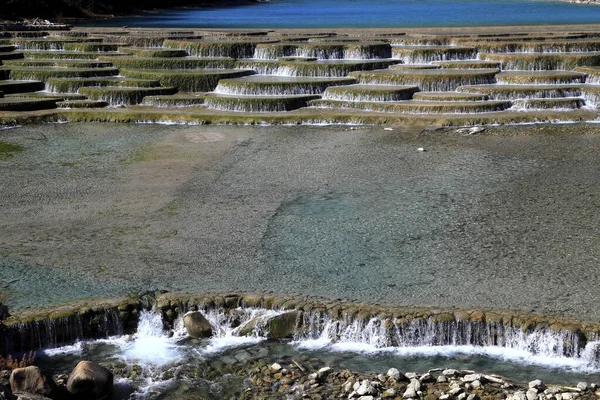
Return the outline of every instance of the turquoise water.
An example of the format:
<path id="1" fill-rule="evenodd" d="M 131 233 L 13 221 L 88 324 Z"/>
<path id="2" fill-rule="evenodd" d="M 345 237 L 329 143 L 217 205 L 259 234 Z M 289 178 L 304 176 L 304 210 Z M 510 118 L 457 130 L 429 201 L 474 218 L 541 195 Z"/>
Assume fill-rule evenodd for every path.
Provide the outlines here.
<path id="1" fill-rule="evenodd" d="M 166 10 L 147 14 L 142 16 L 121 18 L 93 22 L 88 25 L 95 26 L 163 27 L 214 28 L 372 28 L 515 25 L 567 24 L 600 23 L 600 6 L 576 4 L 553 1 L 501 0 L 355 0 L 348 1 L 330 0 L 272 0 L 272 1 L 232 7 Z"/>

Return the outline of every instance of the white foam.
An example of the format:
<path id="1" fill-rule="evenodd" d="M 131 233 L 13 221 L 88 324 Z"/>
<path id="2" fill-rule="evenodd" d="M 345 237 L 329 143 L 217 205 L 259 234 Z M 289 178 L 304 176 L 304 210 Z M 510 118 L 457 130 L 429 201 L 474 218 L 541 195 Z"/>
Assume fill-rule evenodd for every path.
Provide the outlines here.
<path id="1" fill-rule="evenodd" d="M 140 314 L 139 324 L 137 333 L 131 337 L 131 341 L 126 342 L 122 347 L 122 358 L 127 361 L 134 361 L 152 365 L 163 365 L 179 361 L 183 358 L 181 347 L 176 343 L 176 339 L 168 337 L 164 331 L 161 316 L 157 313 L 142 311 Z"/>
<path id="2" fill-rule="evenodd" d="M 73 344 L 56 348 L 45 349 L 42 351 L 45 356 L 51 357 L 63 355 L 77 355 L 83 353 L 83 347 L 82 342 L 77 342 Z"/>
<path id="3" fill-rule="evenodd" d="M 495 346 L 475 346 L 471 345 L 453 346 L 425 346 L 403 347 L 378 347 L 374 344 L 355 342 L 339 342 L 335 343 L 325 338 L 296 341 L 292 343 L 296 348 L 304 350 L 323 350 L 337 352 L 346 352 L 375 355 L 385 353 L 391 353 L 400 357 L 430 357 L 441 356 L 449 358 L 460 356 L 484 356 L 508 362 L 512 362 L 525 365 L 534 365 L 549 368 L 555 368 L 584 373 L 600 372 L 599 368 L 593 366 L 587 357 L 570 357 L 541 354 L 533 354 L 525 350 Z"/>

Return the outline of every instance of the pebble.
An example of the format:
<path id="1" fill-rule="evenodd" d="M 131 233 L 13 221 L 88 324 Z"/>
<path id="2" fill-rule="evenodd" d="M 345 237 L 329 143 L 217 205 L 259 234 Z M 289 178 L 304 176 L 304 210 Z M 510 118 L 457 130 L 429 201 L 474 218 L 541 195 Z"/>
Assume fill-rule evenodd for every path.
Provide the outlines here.
<path id="1" fill-rule="evenodd" d="M 281 370 L 282 368 L 281 364 L 275 363 L 270 366 L 270 367 L 273 372 L 277 372 Z"/>
<path id="2" fill-rule="evenodd" d="M 385 375 L 395 380 L 398 380 L 400 376 L 400 373 L 398 369 L 394 368 L 390 368 Z"/>
<path id="3" fill-rule="evenodd" d="M 357 394 L 362 396 L 363 395 L 370 395 L 378 393 L 375 387 L 371 382 L 367 380 L 363 380 L 360 386 L 356 391 Z"/>

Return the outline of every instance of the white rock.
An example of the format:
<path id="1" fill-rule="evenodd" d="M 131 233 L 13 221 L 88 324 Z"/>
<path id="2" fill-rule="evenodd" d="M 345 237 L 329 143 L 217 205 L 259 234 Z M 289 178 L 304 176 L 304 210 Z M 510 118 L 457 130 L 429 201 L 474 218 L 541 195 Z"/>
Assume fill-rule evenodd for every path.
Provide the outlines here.
<path id="1" fill-rule="evenodd" d="M 457 388 L 461 388 L 462 386 L 462 382 L 456 381 L 457 380 L 452 380 L 449 385 L 451 389 Z"/>
<path id="2" fill-rule="evenodd" d="M 408 385 L 409 388 L 413 388 L 415 391 L 415 392 L 420 390 L 421 388 L 421 384 L 419 380 L 417 379 L 411 379 L 410 383 Z"/>
<path id="3" fill-rule="evenodd" d="M 454 369 L 447 369 L 442 372 L 442 373 L 444 376 L 453 377 L 458 375 L 458 370 Z"/>
<path id="4" fill-rule="evenodd" d="M 348 379 L 344 384 L 342 387 L 344 392 L 348 393 L 349 391 L 350 393 L 353 389 L 353 385 L 354 383 L 352 379 Z"/>
<path id="5" fill-rule="evenodd" d="M 322 378 L 326 377 L 332 372 L 333 372 L 332 368 L 328 367 L 324 367 L 320 369 L 319 369 L 317 373 L 317 378 Z"/>
<path id="6" fill-rule="evenodd" d="M 467 400 L 480 400 L 480 398 L 477 394 L 474 393 L 470 394 L 467 398 Z"/>
<path id="7" fill-rule="evenodd" d="M 395 389 L 391 388 L 389 388 L 382 393 L 382 397 L 385 398 L 395 397 L 396 396 L 396 392 Z"/>
<path id="8" fill-rule="evenodd" d="M 563 397 L 562 393 L 556 393 L 555 395 L 554 393 L 554 398 L 557 400 L 562 400 L 563 398 Z"/>
<path id="9" fill-rule="evenodd" d="M 444 394 L 440 395 L 440 396 L 438 400 L 446 400 L 450 399 L 450 395 L 448 394 Z"/>
<path id="10" fill-rule="evenodd" d="M 517 391 L 507 398 L 510 400 L 527 400 L 526 394 L 525 393 L 521 391 Z"/>
<path id="11" fill-rule="evenodd" d="M 383 129 L 386 131 L 393 131 L 393 128 L 387 127 Z"/>
<path id="12" fill-rule="evenodd" d="M 482 376 L 479 374 L 468 374 L 470 375 L 466 375 L 461 379 L 465 382 L 472 382 L 477 380 L 481 380 Z"/>
<path id="13" fill-rule="evenodd" d="M 416 390 L 413 388 L 409 386 L 405 392 L 404 393 L 402 397 L 405 399 L 411 398 L 415 398 L 417 395 Z"/>
<path id="14" fill-rule="evenodd" d="M 456 396 L 457 400 L 465 400 L 467 398 L 467 394 L 463 392 L 463 393 L 458 394 L 458 396 Z"/>
<path id="15" fill-rule="evenodd" d="M 580 382 L 577 384 L 577 388 L 583 391 L 587 390 L 589 386 L 587 382 Z"/>
<path id="16" fill-rule="evenodd" d="M 366 395 L 368 396 L 362 396 L 357 399 L 359 400 L 374 400 L 374 397 L 370 395 Z"/>
<path id="17" fill-rule="evenodd" d="M 280 371 L 282 368 L 281 364 L 275 363 L 270 366 L 271 371 L 276 372 Z"/>
<path id="18" fill-rule="evenodd" d="M 529 388 L 533 388 L 538 390 L 542 390 L 542 392 L 545 388 L 545 386 L 541 380 L 538 379 L 530 382 L 529 383 Z"/>
<path id="19" fill-rule="evenodd" d="M 356 391 L 358 395 L 362 396 L 367 395 L 372 395 L 377 393 L 376 389 L 371 382 L 367 380 L 363 380 L 360 386 Z"/>
<path id="20" fill-rule="evenodd" d="M 451 389 L 447 392 L 452 396 L 456 396 L 464 391 L 463 390 L 461 387 L 460 387 L 455 387 Z"/>
<path id="21" fill-rule="evenodd" d="M 492 383 L 501 384 L 502 384 L 506 382 L 502 379 L 498 377 L 491 375 L 483 375 L 483 378 L 487 381 Z"/>
<path id="22" fill-rule="evenodd" d="M 437 379 L 437 382 L 440 383 L 446 383 L 448 380 L 447 376 L 443 375 L 439 375 Z"/>
<path id="23" fill-rule="evenodd" d="M 426 151 L 423 147 L 419 147 L 418 149 L 417 147 L 417 151 L 424 152 Z"/>
<path id="24" fill-rule="evenodd" d="M 474 389 L 478 389 L 482 388 L 482 385 L 480 381 L 478 380 L 474 380 L 476 381 L 471 382 L 471 387 Z"/>
<path id="25" fill-rule="evenodd" d="M 546 394 L 554 394 L 561 393 L 562 391 L 562 389 L 558 387 L 555 386 L 547 388 L 544 392 Z"/>
<path id="26" fill-rule="evenodd" d="M 355 391 L 360 387 L 361 383 L 358 381 L 356 382 L 355 382 L 353 386 L 353 390 Z"/>
<path id="27" fill-rule="evenodd" d="M 385 382 L 387 379 L 385 375 L 381 374 L 379 374 L 378 376 L 377 374 L 377 379 L 381 382 Z"/>
<path id="28" fill-rule="evenodd" d="M 485 128 L 481 127 L 473 127 L 468 130 L 468 134 L 471 135 L 477 134 L 482 132 L 485 131 Z"/>
<path id="29" fill-rule="evenodd" d="M 419 376 L 416 373 L 412 372 L 409 372 L 405 373 L 405 375 L 407 378 L 413 380 L 411 379 L 415 379 Z"/>
<path id="30" fill-rule="evenodd" d="M 400 373 L 398 369 L 394 368 L 390 368 L 387 372 L 386 375 L 391 378 L 397 380 L 399 379 L 400 375 Z"/>
<path id="31" fill-rule="evenodd" d="M 538 397 L 538 393 L 537 389 L 533 388 L 530 388 L 526 393 L 527 400 L 536 400 Z"/>

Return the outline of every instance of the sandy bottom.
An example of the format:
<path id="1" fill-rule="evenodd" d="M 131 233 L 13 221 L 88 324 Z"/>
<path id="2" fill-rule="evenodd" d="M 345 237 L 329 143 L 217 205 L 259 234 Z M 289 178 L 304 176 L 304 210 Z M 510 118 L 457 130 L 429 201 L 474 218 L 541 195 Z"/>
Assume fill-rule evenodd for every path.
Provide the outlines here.
<path id="1" fill-rule="evenodd" d="M 490 128 L 479 136 L 465 136 L 452 130 L 429 131 L 416 127 L 385 130 L 380 127 L 197 127 L 150 125 L 68 124 L 30 126 L 0 131 L 0 141 L 25 146 L 25 150 L 0 159 L 0 280 L 9 291 L 12 308 L 155 289 L 196 291 L 231 290 L 299 293 L 383 303 L 472 307 L 498 307 L 548 313 L 560 313 L 600 319 L 600 274 L 600 129 L 593 125 L 566 125 Z"/>

